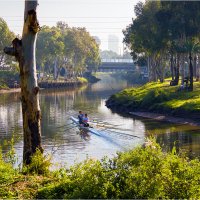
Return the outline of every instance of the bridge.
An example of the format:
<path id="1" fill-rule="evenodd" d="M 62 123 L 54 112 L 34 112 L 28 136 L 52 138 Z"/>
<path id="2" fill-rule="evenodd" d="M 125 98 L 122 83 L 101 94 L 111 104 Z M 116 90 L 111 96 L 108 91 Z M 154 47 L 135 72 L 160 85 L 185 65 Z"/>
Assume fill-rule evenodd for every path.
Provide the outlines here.
<path id="1" fill-rule="evenodd" d="M 135 67 L 132 59 L 103 59 L 101 60 L 101 64 L 98 68 L 97 71 L 100 72 L 114 72 L 127 71 L 131 71 L 135 70 Z M 88 70 L 92 72 L 93 71 L 95 71 L 94 68 L 88 68 Z"/>

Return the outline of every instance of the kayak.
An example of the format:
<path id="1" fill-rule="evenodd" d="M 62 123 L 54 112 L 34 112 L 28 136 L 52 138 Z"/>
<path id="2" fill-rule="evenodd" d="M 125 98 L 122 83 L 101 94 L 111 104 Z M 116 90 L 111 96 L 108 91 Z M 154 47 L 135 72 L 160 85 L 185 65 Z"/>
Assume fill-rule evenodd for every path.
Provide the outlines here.
<path id="1" fill-rule="evenodd" d="M 98 131 L 91 127 L 85 127 L 80 124 L 79 125 L 79 120 L 76 118 L 72 116 L 70 118 L 77 126 L 78 124 L 78 127 L 84 130 L 88 130 L 87 131 L 92 133 L 98 136 L 102 136 L 101 133 L 98 132 Z"/>

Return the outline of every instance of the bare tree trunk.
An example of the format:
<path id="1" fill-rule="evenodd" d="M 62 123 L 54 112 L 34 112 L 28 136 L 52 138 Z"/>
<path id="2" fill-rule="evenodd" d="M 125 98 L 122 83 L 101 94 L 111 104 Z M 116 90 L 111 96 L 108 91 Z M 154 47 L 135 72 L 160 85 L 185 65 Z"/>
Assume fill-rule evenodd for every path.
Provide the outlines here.
<path id="1" fill-rule="evenodd" d="M 200 62 L 199 64 L 200 60 L 200 56 L 198 55 L 197 59 L 198 57 L 197 67 L 197 74 L 196 81 L 199 81 L 200 79 Z"/>
<path id="2" fill-rule="evenodd" d="M 152 64 L 151 62 L 152 70 L 152 79 L 155 83 L 157 81 L 157 77 L 156 68 L 156 58 L 155 53 L 152 57 Z"/>
<path id="3" fill-rule="evenodd" d="M 54 80 L 58 79 L 57 78 L 57 63 L 58 61 L 56 57 L 54 64 Z"/>
<path id="4" fill-rule="evenodd" d="M 189 87 L 190 91 L 193 91 L 193 72 L 192 59 L 192 55 L 190 51 L 189 56 L 189 61 L 190 61 L 189 65 L 190 79 L 190 83 Z"/>
<path id="5" fill-rule="evenodd" d="M 150 81 L 150 57 L 148 55 L 147 62 L 147 67 L 148 77 L 148 81 Z"/>
<path id="6" fill-rule="evenodd" d="M 4 49 L 5 53 L 16 57 L 16 58 L 19 63 L 20 70 L 21 92 L 22 109 L 23 119 L 24 143 L 23 160 L 24 164 L 30 164 L 31 160 L 31 156 L 35 153 L 37 149 L 43 151 L 41 144 L 41 126 L 40 128 L 41 115 L 39 103 L 39 95 L 38 97 L 39 88 L 37 83 L 36 68 L 35 50 L 37 33 L 39 30 L 39 25 L 37 19 L 36 9 L 38 4 L 38 0 L 25 0 L 24 25 L 23 29 L 22 40 L 15 38 L 12 43 L 14 47 L 7 47 Z"/>
<path id="7" fill-rule="evenodd" d="M 172 75 L 172 82 L 174 79 L 174 74 L 173 61 L 173 54 L 171 54 L 170 63 L 171 77 Z"/>
<path id="8" fill-rule="evenodd" d="M 164 70 L 162 61 L 162 57 L 158 58 L 156 58 L 155 66 L 156 70 L 156 72 L 157 76 L 161 83 L 165 82 L 164 81 L 164 74 L 165 70 Z"/>
<path id="9" fill-rule="evenodd" d="M 193 68 L 193 74 L 196 79 L 197 76 L 197 57 L 195 53 L 194 57 Z"/>
<path id="10" fill-rule="evenodd" d="M 180 64 L 180 54 L 177 54 L 177 64 L 176 68 L 175 81 L 174 79 L 175 85 L 177 85 L 179 84 L 179 78 Z"/>
<path id="11" fill-rule="evenodd" d="M 184 71 L 184 54 L 181 54 L 180 60 L 181 68 L 181 85 L 184 85 L 185 72 Z"/>
<path id="12" fill-rule="evenodd" d="M 0 62 L 0 67 L 1 67 L 3 63 L 4 55 L 1 55 Z"/>

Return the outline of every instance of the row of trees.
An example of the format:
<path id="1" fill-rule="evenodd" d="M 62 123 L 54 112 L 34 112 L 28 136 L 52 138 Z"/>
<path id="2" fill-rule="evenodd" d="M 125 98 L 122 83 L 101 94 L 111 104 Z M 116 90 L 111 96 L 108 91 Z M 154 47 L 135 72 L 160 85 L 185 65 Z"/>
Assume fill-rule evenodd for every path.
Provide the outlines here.
<path id="1" fill-rule="evenodd" d="M 98 67 L 100 63 L 99 47 L 94 38 L 87 32 L 85 28 L 74 28 L 76 27 L 71 28 L 63 22 L 58 22 L 56 27 L 43 26 L 40 31 L 38 35 L 37 46 L 36 50 L 37 60 L 37 64 L 39 71 L 44 71 L 50 73 L 54 72 L 54 78 L 57 79 L 61 69 L 65 69 L 68 75 L 81 74 L 85 71 L 87 67 Z"/>
<path id="2" fill-rule="evenodd" d="M 145 3 L 139 2 L 134 9 L 136 17 L 128 27 L 124 31 L 124 41 L 131 50 L 132 58 L 139 60 L 145 57 L 149 70 L 149 77 L 150 81 L 155 81 L 158 79 L 163 82 L 167 66 L 171 71 L 172 78 L 171 85 L 178 85 L 180 73 L 182 76 L 182 84 L 184 84 L 184 79 L 188 78 L 190 83 L 188 89 L 193 90 L 193 81 L 194 75 L 199 81 L 200 68 L 199 70 L 200 48 L 199 42 L 200 40 L 200 2 L 196 1 L 185 1 L 181 2 L 175 1 L 146 1 Z"/>
<path id="3" fill-rule="evenodd" d="M 99 47 L 94 38 L 87 32 L 85 28 L 77 28 L 73 27 L 71 28 L 63 22 L 58 22 L 56 26 L 54 27 L 43 26 L 38 34 L 38 37 L 36 46 L 37 68 L 39 72 L 44 72 L 48 74 L 54 74 L 54 78 L 57 79 L 59 74 L 67 74 L 70 76 L 81 74 L 86 70 L 87 66 L 95 68 L 99 66 L 100 62 Z M 10 31 L 6 22 L 0 17 L 0 66 L 13 65 L 12 61 L 16 61 L 16 60 L 8 56 L 3 52 L 3 48 L 10 45 L 12 40 L 16 37 L 14 33 Z"/>

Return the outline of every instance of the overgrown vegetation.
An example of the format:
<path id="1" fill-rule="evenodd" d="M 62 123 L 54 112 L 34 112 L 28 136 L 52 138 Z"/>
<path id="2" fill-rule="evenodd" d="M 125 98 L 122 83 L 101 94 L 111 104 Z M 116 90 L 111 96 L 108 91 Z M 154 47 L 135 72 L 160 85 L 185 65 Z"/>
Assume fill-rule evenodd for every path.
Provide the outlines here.
<path id="1" fill-rule="evenodd" d="M 0 71 L 0 89 L 8 89 L 10 87 L 14 87 L 14 83 L 16 80 L 19 84 L 19 73 L 16 71 Z"/>
<path id="2" fill-rule="evenodd" d="M 198 199 L 200 196 L 200 163 L 198 159 L 190 160 L 186 157 L 177 154 L 174 148 L 170 153 L 163 153 L 161 147 L 152 140 L 148 140 L 145 147 L 139 147 L 126 153 L 119 153 L 115 158 L 110 159 L 105 158 L 101 161 L 90 159 L 74 166 L 67 170 L 63 168 L 49 173 L 46 171 L 49 166 L 49 162 L 48 158 L 43 156 L 38 151 L 32 162 L 32 171 L 25 171 L 25 174 L 17 169 L 13 169 L 12 165 L 5 162 L 0 156 L 0 198 L 19 198 L 23 199 L 27 198 L 54 199 L 75 199 L 79 198 L 92 199 L 105 199 L 109 198 L 126 199 L 134 198 L 138 199 L 155 198 L 176 199 L 193 198 Z M 39 166 L 43 166 L 40 171 L 34 170 Z"/>
<path id="3" fill-rule="evenodd" d="M 140 87 L 126 89 L 116 94 L 111 96 L 111 97 L 107 102 L 108 107 L 121 109 L 129 111 L 141 110 L 150 111 L 156 112 L 156 111 L 160 112 L 164 112 L 174 114 L 180 114 L 187 113 L 200 114 L 200 94 L 199 96 L 200 88 L 200 83 L 196 82 L 194 85 L 195 90 L 191 92 L 185 91 L 180 91 L 180 87 L 176 86 L 170 87 L 168 82 L 160 83 L 152 82 L 144 85 Z"/>

